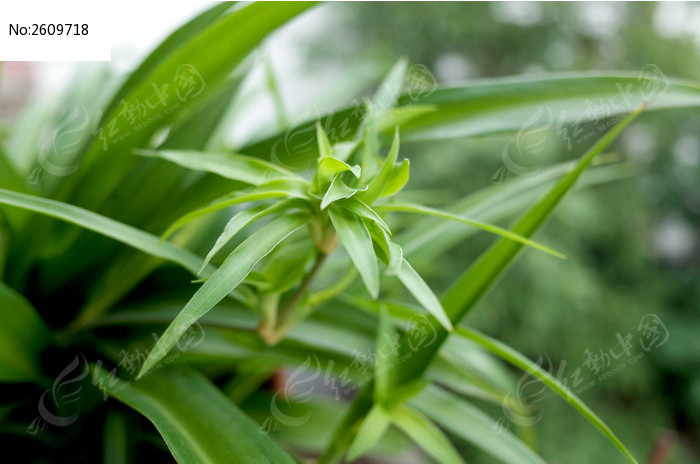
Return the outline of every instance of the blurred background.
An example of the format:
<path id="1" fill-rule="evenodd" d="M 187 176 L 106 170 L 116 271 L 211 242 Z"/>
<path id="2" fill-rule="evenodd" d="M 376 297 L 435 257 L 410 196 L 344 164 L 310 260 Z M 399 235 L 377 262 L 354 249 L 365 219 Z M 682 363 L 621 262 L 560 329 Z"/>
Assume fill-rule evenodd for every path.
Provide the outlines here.
<path id="1" fill-rule="evenodd" d="M 578 394 L 607 421 L 633 453 L 653 464 L 700 462 L 700 265 L 700 113 L 695 108 L 643 114 L 616 144 L 616 151 L 635 168 L 628 177 L 574 193 L 561 206 L 538 240 L 570 256 L 563 262 L 527 249 L 513 268 L 469 316 L 467 323 L 513 346 L 573 383 L 577 367 L 585 389 Z M 290 123 L 300 122 L 370 94 L 390 67 L 401 56 L 427 68 L 439 84 L 446 85 L 490 77 L 592 70 L 621 70 L 638 73 L 652 64 L 669 78 L 699 79 L 700 73 L 700 3 L 393 3 L 337 3 L 322 5 L 284 28 L 264 46 L 236 102 L 237 112 L 246 116 L 233 122 L 225 137 L 228 147 L 275 131 L 274 102 L 266 95 L 264 63 L 274 68 Z M 165 17 L 154 1 L 151 13 L 133 25 L 122 10 L 115 8 L 113 62 L 104 64 L 52 63 L 3 63 L 1 70 L 0 118 L 7 122 L 39 102 L 51 102 L 71 81 L 98 74 L 108 89 L 171 30 L 205 6 L 197 2 L 168 9 Z M 405 144 L 401 155 L 412 160 L 410 191 L 439 207 L 510 176 L 530 176 L 546 166 L 580 155 L 589 145 L 575 144 L 571 150 L 553 129 L 544 150 L 538 151 L 518 173 L 504 170 L 504 151 L 514 134 L 476 140 L 468 139 L 436 144 Z M 615 452 L 584 419 L 556 396 L 546 393 L 530 397 L 538 411 L 536 424 L 528 432 L 549 462 L 570 464 L 604 462 Z M 414 262 L 434 288 L 441 290 L 491 241 L 483 234 L 451 250 L 439 261 Z M 667 342 L 646 352 L 636 345 L 644 315 L 655 314 L 668 334 Z M 635 334 L 632 352 L 616 358 L 609 354 L 622 352 L 626 334 Z M 476 450 L 469 450 L 473 463 L 491 462 Z M 494 418 L 504 413 L 493 407 Z"/>

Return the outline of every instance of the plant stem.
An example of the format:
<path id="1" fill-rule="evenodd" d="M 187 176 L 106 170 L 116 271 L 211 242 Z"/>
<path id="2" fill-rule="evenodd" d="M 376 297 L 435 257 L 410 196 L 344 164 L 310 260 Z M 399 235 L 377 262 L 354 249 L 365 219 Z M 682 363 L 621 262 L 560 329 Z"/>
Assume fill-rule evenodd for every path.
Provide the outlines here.
<path id="1" fill-rule="evenodd" d="M 323 264 L 328 254 L 319 251 L 313 267 L 305 277 L 299 287 L 296 291 L 280 310 L 278 316 L 278 327 L 284 324 L 285 321 L 291 312 L 297 305 L 306 291 L 309 289 L 313 280 Z"/>

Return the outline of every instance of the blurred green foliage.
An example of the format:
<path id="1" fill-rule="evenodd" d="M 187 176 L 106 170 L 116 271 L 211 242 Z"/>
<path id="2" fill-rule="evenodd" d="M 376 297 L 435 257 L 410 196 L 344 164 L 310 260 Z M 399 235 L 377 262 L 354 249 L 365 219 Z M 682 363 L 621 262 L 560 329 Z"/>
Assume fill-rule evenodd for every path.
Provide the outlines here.
<path id="1" fill-rule="evenodd" d="M 629 179 L 577 193 L 568 199 L 539 239 L 570 255 L 565 264 L 530 250 L 470 316 L 470 323 L 518 348 L 534 359 L 546 354 L 557 371 L 565 363 L 565 377 L 586 361 L 585 351 L 607 350 L 617 343 L 616 333 L 635 333 L 644 314 L 657 314 L 671 334 L 668 342 L 617 374 L 596 383 L 581 396 L 604 412 L 636 455 L 649 456 L 654 445 L 648 437 L 660 437 L 665 429 L 675 430 L 680 442 L 669 462 L 696 462 L 700 408 L 700 248 L 696 239 L 700 224 L 700 114 L 694 109 L 645 115 L 640 123 L 616 145 L 621 155 L 634 163 L 635 171 Z M 652 63 L 668 77 L 695 78 L 700 74 L 698 43 L 688 25 L 700 16 L 700 5 L 643 3 L 377 3 L 342 6 L 351 40 L 343 33 L 323 44 L 313 47 L 309 59 L 336 59 L 355 64 L 372 59 L 388 67 L 398 54 L 428 67 L 441 83 L 513 74 L 618 69 L 637 71 Z M 430 144 L 412 145 L 412 187 L 424 189 L 415 193 L 440 203 L 498 181 L 503 166 L 502 153 L 513 135 L 482 140 L 463 140 L 433 148 Z M 535 427 L 543 455 L 555 462 L 577 463 L 602 462 L 606 452 L 595 445 L 597 437 L 563 405 L 547 395 L 537 405 L 544 419 Z M 422 264 L 434 287 L 444 288 L 452 275 L 475 257 L 478 247 L 456 248 L 440 262 Z M 575 145 L 569 152 L 562 138 L 550 133 L 556 150 L 538 153 L 531 170 L 580 154 L 587 147 Z M 440 184 L 445 190 L 426 190 Z"/>

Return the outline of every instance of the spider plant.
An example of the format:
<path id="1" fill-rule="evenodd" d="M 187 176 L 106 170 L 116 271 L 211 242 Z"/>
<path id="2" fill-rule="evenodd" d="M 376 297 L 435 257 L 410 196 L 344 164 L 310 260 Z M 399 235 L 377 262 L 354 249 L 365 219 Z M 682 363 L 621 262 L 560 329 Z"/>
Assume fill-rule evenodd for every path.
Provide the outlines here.
<path id="1" fill-rule="evenodd" d="M 529 373 L 562 397 L 610 443 L 610 460 L 637 462 L 610 428 L 558 379 L 507 345 L 469 327 L 463 320 L 526 246 L 563 262 L 564 255 L 532 238 L 582 177 L 588 187 L 620 177 L 619 165 L 599 156 L 641 112 L 700 105 L 700 86 L 674 80 L 655 98 L 638 95 L 615 106 L 610 116 L 621 116 L 580 158 L 476 192 L 460 202 L 436 207 L 410 201 L 410 161 L 401 156 L 401 145 L 515 132 L 544 104 L 560 115 L 562 125 L 586 119 L 585 101 L 616 98 L 619 86 L 655 86 L 654 79 L 626 73 L 561 75 L 496 79 L 420 92 L 407 87 L 408 62 L 400 59 L 366 101 L 290 127 L 273 70 L 266 66 L 271 95 L 277 103 L 279 133 L 231 147 L 220 134 L 238 117 L 235 104 L 256 49 L 278 28 L 313 5 L 304 3 L 216 4 L 172 33 L 114 91 L 101 75 L 77 83 L 56 109 L 42 104 L 17 121 L 2 144 L 0 155 L 0 311 L 5 322 L 0 329 L 1 425 L 12 449 L 32 463 L 59 458 L 73 462 L 121 463 L 169 453 L 179 463 L 301 462 L 314 455 L 323 463 L 355 460 L 365 455 L 408 452 L 417 445 L 435 462 L 463 462 L 469 457 L 455 445 L 466 441 L 505 463 L 545 463 L 533 447 L 527 430 L 495 432 L 484 404 L 503 405 L 526 416 L 532 411 L 507 396 L 515 383 L 504 362 Z M 446 292 L 435 291 L 410 262 L 414 256 L 435 260 L 479 231 L 497 239 L 459 274 Z M 292 384 L 322 377 L 326 386 L 342 385 L 353 397 L 330 400 L 312 392 L 296 403 Z M 73 107 L 98 116 L 97 124 L 63 124 Z M 39 141 L 49 132 L 55 141 L 74 137 L 48 154 Z M 58 158 L 71 169 L 54 169 Z"/>

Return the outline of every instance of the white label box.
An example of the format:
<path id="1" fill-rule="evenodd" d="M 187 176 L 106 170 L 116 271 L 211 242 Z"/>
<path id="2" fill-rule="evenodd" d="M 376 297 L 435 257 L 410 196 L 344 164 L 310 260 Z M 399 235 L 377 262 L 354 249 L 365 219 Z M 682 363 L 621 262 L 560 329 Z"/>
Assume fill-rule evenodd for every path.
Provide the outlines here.
<path id="1" fill-rule="evenodd" d="M 111 61 L 110 1 L 105 0 L 83 1 L 79 0 L 0 0 L 0 61 Z"/>

